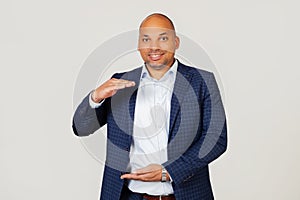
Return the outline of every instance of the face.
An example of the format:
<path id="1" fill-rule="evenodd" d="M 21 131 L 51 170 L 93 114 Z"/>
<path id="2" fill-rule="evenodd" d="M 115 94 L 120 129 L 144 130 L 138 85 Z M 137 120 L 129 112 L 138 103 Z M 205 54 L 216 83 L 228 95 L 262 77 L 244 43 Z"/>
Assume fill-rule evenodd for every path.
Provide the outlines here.
<path id="1" fill-rule="evenodd" d="M 145 62 L 147 66 L 155 70 L 159 70 L 163 69 L 167 67 L 168 68 L 173 64 L 175 51 L 179 46 L 179 39 L 176 35 L 174 30 L 170 29 L 163 23 L 157 23 L 153 25 L 153 22 L 150 27 L 144 24 L 144 26 L 141 26 L 139 36 L 138 49 L 142 58 Z"/>

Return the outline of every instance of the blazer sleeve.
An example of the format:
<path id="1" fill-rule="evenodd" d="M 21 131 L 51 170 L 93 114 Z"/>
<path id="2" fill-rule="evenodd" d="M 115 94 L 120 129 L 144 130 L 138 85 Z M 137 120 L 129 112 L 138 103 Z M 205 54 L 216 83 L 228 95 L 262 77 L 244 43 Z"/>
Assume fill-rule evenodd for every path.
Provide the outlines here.
<path id="1" fill-rule="evenodd" d="M 182 183 L 186 181 L 192 177 L 196 174 L 204 167 L 217 158 L 226 151 L 227 145 L 227 134 L 226 119 L 224 110 L 220 94 L 214 75 L 211 72 L 206 82 L 206 86 L 204 90 L 202 102 L 200 102 L 202 111 L 200 121 L 199 123 L 202 124 L 200 131 L 200 137 L 194 142 L 191 145 L 183 154 L 174 161 L 169 161 L 163 164 L 166 169 L 172 178 L 173 183 L 177 185 Z"/>
<path id="2" fill-rule="evenodd" d="M 107 118 L 108 110 L 110 106 L 110 102 L 111 98 L 107 98 L 100 106 L 96 108 L 92 108 L 90 105 L 89 100 L 90 92 L 83 100 L 79 105 L 76 110 L 73 117 L 72 126 L 73 131 L 75 135 L 80 136 L 87 136 L 94 133 L 94 132 L 107 123 Z M 115 78 L 119 79 L 124 74 L 120 73 L 116 73 L 110 78 Z"/>
<path id="3" fill-rule="evenodd" d="M 83 100 L 77 108 L 74 114 L 72 126 L 74 134 L 78 136 L 87 136 L 93 133 L 101 127 L 106 124 L 107 114 L 107 100 L 104 101 L 100 106 L 96 108 L 92 108 L 90 105 L 89 100 L 90 92 Z"/>

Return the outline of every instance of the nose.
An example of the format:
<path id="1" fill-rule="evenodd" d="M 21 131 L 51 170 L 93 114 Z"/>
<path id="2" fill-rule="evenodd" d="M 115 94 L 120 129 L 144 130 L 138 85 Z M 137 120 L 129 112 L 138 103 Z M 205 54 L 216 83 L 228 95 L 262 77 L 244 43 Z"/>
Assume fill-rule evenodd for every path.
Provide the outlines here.
<path id="1" fill-rule="evenodd" d="M 154 40 L 153 39 L 150 43 L 149 48 L 151 49 L 155 49 L 153 50 L 157 49 L 160 49 L 160 46 L 158 41 Z"/>

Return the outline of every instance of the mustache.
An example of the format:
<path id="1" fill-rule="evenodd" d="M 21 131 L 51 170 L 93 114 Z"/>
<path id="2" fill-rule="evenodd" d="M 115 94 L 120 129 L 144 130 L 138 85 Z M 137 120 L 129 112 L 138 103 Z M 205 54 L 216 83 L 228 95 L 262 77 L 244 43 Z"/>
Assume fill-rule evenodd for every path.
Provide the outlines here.
<path id="1" fill-rule="evenodd" d="M 167 51 L 165 51 L 159 49 L 155 50 L 150 50 L 146 53 L 151 54 L 162 54 L 166 52 Z"/>

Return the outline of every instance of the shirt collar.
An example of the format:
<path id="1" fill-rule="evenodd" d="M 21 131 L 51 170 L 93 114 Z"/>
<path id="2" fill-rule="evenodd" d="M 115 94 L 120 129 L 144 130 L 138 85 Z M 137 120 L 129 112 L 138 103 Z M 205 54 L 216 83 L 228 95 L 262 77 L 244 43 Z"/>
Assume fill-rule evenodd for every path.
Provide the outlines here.
<path id="1" fill-rule="evenodd" d="M 160 80 L 163 80 L 166 76 L 175 75 L 171 77 L 175 77 L 174 78 L 175 81 L 176 72 L 177 74 L 178 62 L 176 58 L 173 64 L 170 68 L 164 75 Z M 141 76 L 140 80 L 144 79 L 145 78 L 149 78 L 153 79 L 152 78 L 149 73 L 147 69 L 146 64 L 144 64 L 142 68 Z"/>

